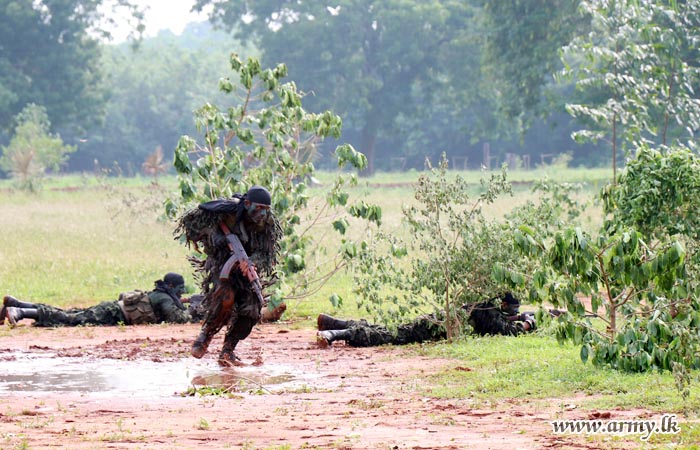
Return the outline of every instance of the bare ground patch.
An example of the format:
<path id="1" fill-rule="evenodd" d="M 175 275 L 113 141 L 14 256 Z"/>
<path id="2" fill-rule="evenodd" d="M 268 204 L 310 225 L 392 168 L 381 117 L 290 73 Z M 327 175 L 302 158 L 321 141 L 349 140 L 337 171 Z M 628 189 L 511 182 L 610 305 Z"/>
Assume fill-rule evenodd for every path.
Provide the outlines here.
<path id="1" fill-rule="evenodd" d="M 169 370 L 182 363 L 183 377 L 201 367 L 217 372 L 218 380 L 232 385 L 228 396 L 182 396 L 180 392 L 107 395 L 103 392 L 60 390 L 7 390 L 0 384 L 0 448 L 143 449 L 237 448 L 402 449 L 560 449 L 635 448 L 640 442 L 636 435 L 624 440 L 553 434 L 549 422 L 554 419 L 643 418 L 645 411 L 584 411 L 576 407 L 577 398 L 540 401 L 506 400 L 485 407 L 468 399 L 438 399 L 421 396 L 419 388 L 427 376 L 448 367 L 462 366 L 459 361 L 422 357 L 405 348 L 391 347 L 356 349 L 339 344 L 327 349 L 317 347 L 314 329 L 293 330 L 282 323 L 258 326 L 237 352 L 247 367 L 220 369 L 215 363 L 222 337 L 217 336 L 202 361 L 189 357 L 189 346 L 199 330 L 197 325 L 145 326 L 42 329 L 23 326 L 0 335 L 0 376 L 19 351 L 26 358 L 52 351 L 57 356 L 107 364 L 168 364 Z M 250 375 L 284 366 L 292 383 L 268 378 L 254 378 Z M 139 379 L 132 380 L 138 392 Z"/>

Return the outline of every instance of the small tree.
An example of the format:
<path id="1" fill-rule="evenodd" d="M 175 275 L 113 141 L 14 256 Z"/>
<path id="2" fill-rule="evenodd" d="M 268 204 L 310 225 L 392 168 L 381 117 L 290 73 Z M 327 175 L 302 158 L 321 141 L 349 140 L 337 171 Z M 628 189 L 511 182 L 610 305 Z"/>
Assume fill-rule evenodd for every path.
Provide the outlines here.
<path id="1" fill-rule="evenodd" d="M 404 207 L 403 214 L 410 238 L 407 243 L 397 235 L 401 232 L 377 234 L 374 240 L 362 248 L 356 269 L 355 290 L 360 296 L 360 307 L 389 325 L 395 324 L 416 313 L 434 310 L 443 321 L 450 339 L 458 335 L 462 327 L 459 319 L 462 304 L 484 300 L 485 296 L 493 296 L 505 287 L 505 283 L 495 283 L 491 275 L 492 268 L 497 261 L 511 258 L 512 242 L 499 224 L 489 221 L 483 216 L 482 207 L 494 201 L 498 195 L 510 192 L 510 185 L 507 181 L 505 169 L 478 187 L 469 185 L 459 174 L 452 179 L 447 172 L 448 162 L 444 154 L 440 166 L 432 171 L 431 175 L 420 176 L 414 193 L 419 206 Z"/>
<path id="2" fill-rule="evenodd" d="M 577 141 L 605 139 L 612 148 L 613 185 L 617 175 L 617 157 L 619 151 L 632 152 L 642 145 L 654 141 L 662 145 L 672 144 L 671 133 L 674 123 L 678 143 L 683 136 L 692 140 L 696 131 L 700 128 L 700 102 L 694 92 L 700 76 L 696 53 L 700 16 L 700 5 L 697 1 L 683 2 L 671 2 L 656 0 L 585 0 L 581 2 L 581 10 L 592 18 L 592 32 L 573 40 L 563 51 L 564 77 L 575 81 L 577 90 L 588 100 L 567 105 L 567 109 L 573 116 L 583 118 L 588 127 L 573 134 Z"/>
<path id="3" fill-rule="evenodd" d="M 233 97 L 230 106 L 223 109 L 208 103 L 195 112 L 196 127 L 205 136 L 203 145 L 187 135 L 181 138 L 175 151 L 174 165 L 178 174 L 180 190 L 179 197 L 166 200 L 166 213 L 172 218 L 194 204 L 213 199 L 230 197 L 237 192 L 244 192 L 253 184 L 268 187 L 272 196 L 272 206 L 283 230 L 281 275 L 284 289 L 277 289 L 272 298 L 274 303 L 283 299 L 302 298 L 316 291 L 357 253 L 357 244 L 345 235 L 350 223 L 346 217 L 353 216 L 381 223 L 381 209 L 364 203 L 350 204 L 345 187 L 356 182 L 356 177 L 338 175 L 328 188 L 325 196 L 316 204 L 311 204 L 307 183 L 314 176 L 313 149 L 326 137 L 340 138 L 342 120 L 328 111 L 316 114 L 305 111 L 302 106 L 302 96 L 293 82 L 282 83 L 288 72 L 283 63 L 272 69 L 262 69 L 258 60 L 250 57 L 245 63 L 232 53 L 230 60 L 233 77 L 220 80 L 220 90 Z M 367 162 L 364 156 L 349 145 L 339 145 L 334 152 L 340 167 L 348 166 L 363 170 Z M 329 245 L 316 237 L 325 235 L 316 228 L 326 224 L 340 234 L 340 245 L 336 252 L 328 249 Z M 319 261 L 324 254 L 330 255 L 327 261 Z M 332 300 L 337 303 L 341 297 L 333 295 Z"/>
<path id="4" fill-rule="evenodd" d="M 621 173 L 619 183 L 606 188 L 603 194 L 605 209 L 609 215 L 597 237 L 593 238 L 578 227 L 564 227 L 552 237 L 543 235 L 535 227 L 521 227 L 515 234 L 516 245 L 525 255 L 542 260 L 542 269 L 527 277 L 532 291 L 540 299 L 566 306 L 570 314 L 559 318 L 558 338 L 571 340 L 581 347 L 581 359 L 627 371 L 672 370 L 683 395 L 688 396 L 689 370 L 700 367 L 700 335 L 696 332 L 700 322 L 700 304 L 698 300 L 697 228 L 696 223 L 697 186 L 700 182 L 697 157 L 685 149 L 676 149 L 665 153 L 643 148 Z M 579 293 L 590 297 L 590 305 L 580 302 Z M 605 328 L 594 325 L 591 315 L 603 321 Z M 512 280 L 511 272 L 505 271 L 500 275 L 504 281 Z M 689 254 L 682 242 L 686 242 L 693 248 Z M 606 313 L 598 312 L 602 305 Z"/>
<path id="5" fill-rule="evenodd" d="M 3 148 L 3 153 L 0 159 L 0 167 L 9 172 L 16 181 L 20 189 L 36 192 L 41 186 L 41 180 L 48 170 L 58 171 L 67 158 L 68 154 L 75 151 L 77 147 L 65 145 L 59 136 L 50 134 L 50 123 L 45 108 L 34 104 L 29 104 L 15 118 L 17 125 L 15 129 L 15 133 L 8 146 Z"/>

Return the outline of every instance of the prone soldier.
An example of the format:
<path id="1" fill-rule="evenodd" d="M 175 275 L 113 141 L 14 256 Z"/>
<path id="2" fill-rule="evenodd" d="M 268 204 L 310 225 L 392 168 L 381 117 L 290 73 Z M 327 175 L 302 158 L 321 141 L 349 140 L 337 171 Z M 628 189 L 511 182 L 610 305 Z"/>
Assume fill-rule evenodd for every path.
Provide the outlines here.
<path id="1" fill-rule="evenodd" d="M 120 294 L 119 300 L 102 302 L 89 308 L 72 308 L 66 310 L 41 303 L 33 303 L 21 301 L 9 295 L 5 296 L 0 311 L 0 319 L 9 321 L 10 326 L 14 326 L 23 319 L 34 319 L 34 326 L 45 327 L 95 325 L 113 326 L 120 324 L 130 325 L 167 322 L 172 323 L 183 323 L 199 321 L 195 307 L 185 308 L 181 295 L 185 292 L 185 281 L 181 274 L 170 272 L 165 275 L 162 280 L 155 281 L 155 288 L 149 292 L 137 290 Z"/>
<path id="2" fill-rule="evenodd" d="M 447 338 L 447 333 L 442 323 L 442 318 L 434 314 L 421 316 L 412 322 L 398 326 L 395 333 L 382 326 L 369 323 L 365 320 L 339 320 L 326 314 L 320 314 L 317 320 L 318 331 L 317 336 L 320 342 L 329 345 L 338 340 L 346 341 L 350 346 L 359 347 L 375 346 L 388 344 L 399 345 L 441 340 Z M 464 305 L 463 308 L 473 333 L 481 335 L 517 335 L 536 330 L 535 315 L 519 314 L 520 301 L 509 292 L 503 295 L 474 305 Z"/>

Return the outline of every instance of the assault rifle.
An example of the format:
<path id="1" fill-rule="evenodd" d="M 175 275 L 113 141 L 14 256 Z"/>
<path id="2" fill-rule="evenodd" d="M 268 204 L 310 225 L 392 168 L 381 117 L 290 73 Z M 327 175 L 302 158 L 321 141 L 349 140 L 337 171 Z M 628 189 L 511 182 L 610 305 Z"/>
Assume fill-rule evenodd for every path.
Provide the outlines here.
<path id="1" fill-rule="evenodd" d="M 262 286 L 256 270 L 249 258 L 238 236 L 232 233 L 224 222 L 220 222 L 220 226 L 226 237 L 228 245 L 231 255 L 224 265 L 219 276 L 220 279 L 225 280 L 229 279 L 232 270 L 237 267 L 240 272 L 245 276 L 262 305 L 265 302 L 262 294 Z"/>
<path id="2" fill-rule="evenodd" d="M 506 317 L 507 320 L 512 321 L 523 321 L 530 317 L 534 319 L 535 315 L 535 312 L 523 312 L 518 314 Z M 549 309 L 548 312 L 551 317 L 558 317 L 561 315 L 566 313 L 567 311 L 563 310 L 553 309 Z M 598 317 L 598 315 L 592 313 L 590 314 L 585 314 L 584 317 Z"/>

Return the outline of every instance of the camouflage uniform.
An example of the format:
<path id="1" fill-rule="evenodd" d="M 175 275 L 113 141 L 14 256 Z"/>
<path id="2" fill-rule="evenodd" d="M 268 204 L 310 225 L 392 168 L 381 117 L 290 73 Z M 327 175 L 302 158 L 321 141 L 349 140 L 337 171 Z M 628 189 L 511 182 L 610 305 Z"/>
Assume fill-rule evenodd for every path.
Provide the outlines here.
<path id="1" fill-rule="evenodd" d="M 514 336 L 527 332 L 524 328 L 523 322 L 508 320 L 508 313 L 502 310 L 500 306 L 496 304 L 496 298 L 491 300 L 474 305 L 469 317 L 469 323 L 473 330 L 473 333 L 481 335 L 507 335 Z M 534 329 L 534 321 L 531 325 L 531 329 Z"/>
<path id="2" fill-rule="evenodd" d="M 446 338 L 446 332 L 443 326 L 439 322 L 435 315 L 425 315 L 409 323 L 400 325 L 394 334 L 386 328 L 379 325 L 370 324 L 365 320 L 354 321 L 354 320 L 347 321 L 347 328 L 349 332 L 349 336 L 345 341 L 350 345 L 354 347 L 364 347 L 384 345 L 388 344 L 401 345 L 431 341 L 441 340 Z"/>
<path id="3" fill-rule="evenodd" d="M 31 307 L 37 310 L 37 316 L 33 325 L 41 327 L 78 326 L 92 325 L 105 326 L 112 326 L 120 324 L 130 324 L 119 301 L 106 301 L 87 308 L 73 308 L 65 310 L 45 304 L 31 304 Z M 180 300 L 180 292 L 172 288 L 162 280 L 157 280 L 155 284 L 155 289 L 147 294 L 156 319 L 155 323 L 167 322 L 172 323 L 184 323 L 196 321 L 189 313 Z M 184 279 L 182 279 L 182 289 L 184 292 Z"/>
<path id="4" fill-rule="evenodd" d="M 443 324 L 445 318 L 441 315 L 432 314 L 421 316 L 412 322 L 400 325 L 394 333 L 382 326 L 371 324 L 364 320 L 338 321 L 327 315 L 329 323 L 325 325 L 319 315 L 319 337 L 329 344 L 336 340 L 344 340 L 352 347 L 363 347 L 383 345 L 387 344 L 400 345 L 441 340 L 448 336 Z M 481 335 L 497 334 L 514 336 L 526 332 L 524 325 L 516 314 L 519 306 L 519 302 L 509 292 L 503 299 L 504 307 L 510 305 L 506 312 L 497 302 L 497 298 L 474 305 L 466 305 L 462 308 L 469 313 L 468 321 L 472 328 L 473 333 Z M 534 318 L 527 318 L 531 330 L 535 329 Z"/>
<path id="5" fill-rule="evenodd" d="M 38 318 L 34 321 L 34 326 L 43 327 L 75 326 L 94 325 L 100 325 L 111 326 L 121 323 L 126 323 L 126 318 L 122 309 L 117 301 L 106 301 L 88 308 L 73 308 L 65 310 L 44 304 L 36 304 L 36 308 L 38 312 Z"/>

